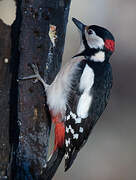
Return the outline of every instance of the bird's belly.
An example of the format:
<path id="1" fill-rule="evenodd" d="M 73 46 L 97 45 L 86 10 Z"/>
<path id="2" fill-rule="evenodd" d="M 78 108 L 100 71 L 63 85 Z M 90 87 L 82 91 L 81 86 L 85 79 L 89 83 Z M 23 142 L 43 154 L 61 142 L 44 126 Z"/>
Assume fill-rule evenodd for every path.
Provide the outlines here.
<path id="1" fill-rule="evenodd" d="M 56 84 L 54 85 L 48 89 L 47 94 L 47 103 L 49 107 L 49 108 L 53 113 L 55 115 L 59 113 L 62 113 L 63 114 L 66 108 L 66 104 L 67 100 L 66 93 L 65 95 L 64 90 L 62 87 L 58 87 L 62 85 L 60 84 L 61 85 Z"/>

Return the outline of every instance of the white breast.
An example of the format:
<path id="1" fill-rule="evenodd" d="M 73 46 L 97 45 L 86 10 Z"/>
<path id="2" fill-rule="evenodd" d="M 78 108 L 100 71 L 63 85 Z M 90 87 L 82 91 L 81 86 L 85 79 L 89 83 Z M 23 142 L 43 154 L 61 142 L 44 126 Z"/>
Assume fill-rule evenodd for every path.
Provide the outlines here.
<path id="1" fill-rule="evenodd" d="M 86 65 L 80 80 L 80 91 L 83 91 L 83 93 L 80 98 L 78 104 L 77 109 L 77 113 L 78 117 L 85 118 L 89 117 L 88 116 L 88 112 L 92 102 L 92 95 L 90 93 L 92 87 L 94 83 L 94 73 L 92 68 L 91 68 L 87 65 Z"/>
<path id="2" fill-rule="evenodd" d="M 73 75 L 76 71 L 78 69 L 78 65 L 82 59 L 78 59 L 74 58 L 72 60 L 63 67 L 56 77 L 54 81 L 49 87 L 47 91 L 47 102 L 49 106 L 50 110 L 52 110 L 54 114 L 54 115 L 60 112 L 61 114 L 65 113 L 67 101 L 68 101 L 68 96 L 72 86 L 71 84 L 73 76 Z"/>

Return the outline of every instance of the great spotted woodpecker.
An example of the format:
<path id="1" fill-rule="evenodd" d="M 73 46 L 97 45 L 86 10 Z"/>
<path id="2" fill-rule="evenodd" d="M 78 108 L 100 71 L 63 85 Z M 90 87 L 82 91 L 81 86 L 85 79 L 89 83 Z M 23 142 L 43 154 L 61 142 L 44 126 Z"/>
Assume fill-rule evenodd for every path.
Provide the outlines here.
<path id="1" fill-rule="evenodd" d="M 46 83 L 41 77 L 38 71 L 38 68 L 33 64 L 32 66 L 34 70 L 35 74 L 29 77 L 25 77 L 21 79 L 26 79 L 35 78 L 39 80 L 43 85 L 45 89 L 47 97 L 47 103 L 49 107 L 51 113 L 52 121 L 55 125 L 55 139 L 54 152 L 58 149 L 64 147 L 65 151 L 65 171 L 70 168 L 77 155 L 79 151 L 87 141 L 88 138 L 94 126 L 104 110 L 107 104 L 109 98 L 110 92 L 112 85 L 112 71 L 111 67 L 109 63 L 109 59 L 112 54 L 114 50 L 115 45 L 115 41 L 113 35 L 106 29 L 102 27 L 95 25 L 87 26 L 82 23 L 73 17 L 73 21 L 80 31 L 81 37 L 81 42 L 79 51 L 60 71 L 51 85 L 46 84 Z"/>

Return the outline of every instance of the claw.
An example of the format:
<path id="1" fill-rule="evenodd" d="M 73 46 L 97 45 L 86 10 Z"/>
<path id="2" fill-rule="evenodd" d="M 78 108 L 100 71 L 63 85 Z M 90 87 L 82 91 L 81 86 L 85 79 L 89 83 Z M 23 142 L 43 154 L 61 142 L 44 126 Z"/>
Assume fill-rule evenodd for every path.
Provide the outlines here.
<path id="1" fill-rule="evenodd" d="M 16 81 L 22 80 L 35 79 L 34 82 L 35 83 L 39 81 L 41 82 L 45 89 L 45 91 L 46 91 L 49 85 L 45 83 L 44 79 L 40 76 L 39 72 L 38 67 L 36 64 L 32 64 L 30 65 L 34 72 L 34 75 L 32 75 L 25 77 L 21 77 Z"/>
<path id="2" fill-rule="evenodd" d="M 31 66 L 35 74 L 39 74 L 38 66 L 36 64 L 32 64 Z"/>
<path id="3" fill-rule="evenodd" d="M 39 82 L 38 81 L 38 79 L 36 79 L 32 82 L 35 83 Z"/>
<path id="4" fill-rule="evenodd" d="M 33 79 L 36 78 L 37 80 L 37 75 L 32 75 L 24 77 L 20 77 L 19 76 L 18 81 L 23 80 Z"/>

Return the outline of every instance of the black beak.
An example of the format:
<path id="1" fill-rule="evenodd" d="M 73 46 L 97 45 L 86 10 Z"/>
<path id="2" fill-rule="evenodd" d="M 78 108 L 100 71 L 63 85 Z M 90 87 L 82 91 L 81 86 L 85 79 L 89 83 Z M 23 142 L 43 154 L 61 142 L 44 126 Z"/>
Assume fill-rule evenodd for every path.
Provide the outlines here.
<path id="1" fill-rule="evenodd" d="M 86 25 L 85 25 L 81 22 L 75 18 L 72 18 L 72 20 L 74 23 L 78 28 L 78 30 L 79 28 L 82 33 L 83 33 L 85 29 Z"/>

